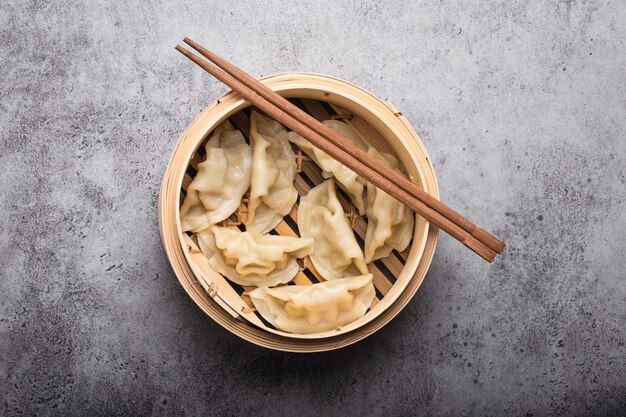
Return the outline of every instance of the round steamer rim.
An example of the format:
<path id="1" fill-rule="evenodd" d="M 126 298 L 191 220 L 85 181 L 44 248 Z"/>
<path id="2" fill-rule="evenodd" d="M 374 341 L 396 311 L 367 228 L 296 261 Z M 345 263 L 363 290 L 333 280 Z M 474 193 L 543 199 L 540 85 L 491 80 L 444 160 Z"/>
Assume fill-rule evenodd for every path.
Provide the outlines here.
<path id="1" fill-rule="evenodd" d="M 366 315 L 342 327 L 338 330 L 334 330 L 311 334 L 293 334 L 276 329 L 266 328 L 262 330 L 286 337 L 302 339 L 318 339 L 334 337 L 349 332 L 362 326 L 374 319 L 391 305 L 408 284 L 416 268 L 416 264 L 407 260 L 406 264 L 391 289 L 378 304 L 368 311 Z M 322 90 L 316 88 L 314 80 L 309 77 L 307 87 L 303 90 L 299 84 L 294 85 L 288 81 L 281 83 L 280 92 L 287 97 L 297 97 L 310 96 L 313 90 L 315 94 L 324 96 L 329 94 L 328 100 L 332 101 L 331 97 L 345 92 L 329 86 L 324 83 Z M 419 259 L 424 249 L 429 224 L 420 218 L 416 223 L 409 259 Z M 231 116 L 249 105 L 246 101 L 239 99 L 235 95 L 230 101 L 226 95 L 220 102 L 223 106 L 224 119 Z M 189 161 L 212 129 L 223 121 L 222 120 L 210 125 L 209 129 L 201 135 L 201 139 L 194 143 L 193 149 L 189 148 L 186 153 L 181 154 L 181 159 Z M 184 248 L 183 232 L 179 221 L 180 215 L 180 208 L 177 204 L 175 216 L 181 244 Z M 189 251 L 184 251 L 185 256 L 193 271 L 195 266 Z M 418 163 L 415 167 L 421 183 L 424 183 L 423 171 Z M 179 189 L 181 188 L 185 171 L 176 174 L 180 177 Z M 199 128 L 207 128 L 206 123 Z M 403 144 L 405 151 L 411 152 Z M 411 160 L 416 159 L 413 154 Z M 354 100 L 359 105 L 358 100 Z M 198 271 L 197 275 L 202 275 Z"/>
<path id="2" fill-rule="evenodd" d="M 337 330 L 309 335 L 294 334 L 257 328 L 252 324 L 235 318 L 216 303 L 198 282 L 189 264 L 188 253 L 184 249 L 183 236 L 179 220 L 179 195 L 185 173 L 190 160 L 207 135 L 221 122 L 250 105 L 236 93 L 231 91 L 224 94 L 202 111 L 187 128 L 176 145 L 165 174 L 159 198 L 159 226 L 166 253 L 181 284 L 197 305 L 223 327 L 246 340 L 261 346 L 284 351 L 307 352 L 330 350 L 351 344 L 380 329 L 401 311 L 418 289 L 432 260 L 439 230 L 417 215 L 413 241 L 404 267 L 386 296 L 362 318 Z M 358 86 L 334 77 L 319 74 L 288 72 L 265 77 L 260 80 L 269 87 L 287 97 L 309 98 L 329 101 L 344 107 L 368 122 L 390 142 L 396 142 L 396 147 L 402 147 L 403 153 L 396 152 L 410 175 L 416 177 L 425 190 L 438 198 L 438 188 L 432 164 L 420 139 L 406 119 L 394 107 Z"/>

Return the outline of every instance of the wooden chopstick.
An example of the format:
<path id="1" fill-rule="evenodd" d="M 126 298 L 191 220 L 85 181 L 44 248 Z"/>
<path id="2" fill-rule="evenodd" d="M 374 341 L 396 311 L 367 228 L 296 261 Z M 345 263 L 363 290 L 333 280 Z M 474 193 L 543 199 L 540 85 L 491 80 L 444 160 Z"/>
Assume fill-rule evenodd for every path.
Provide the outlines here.
<path id="1" fill-rule="evenodd" d="M 239 68 L 192 40 L 186 37 L 185 42 L 219 67 L 282 110 L 335 144 L 345 152 L 350 152 L 370 168 L 379 172 L 386 178 L 399 186 L 434 210 L 440 213 L 498 253 L 505 249 L 505 244 L 489 233 L 418 187 L 418 186 L 357 147 L 331 129 L 314 118 Z"/>
<path id="2" fill-rule="evenodd" d="M 218 79 L 231 88 L 266 114 L 294 131 L 310 141 L 311 143 L 400 201 L 435 225 L 448 233 L 485 259 L 491 262 L 498 253 L 476 237 L 472 235 L 441 213 L 430 207 L 398 185 L 381 174 L 386 168 L 394 174 L 396 173 L 366 153 L 361 151 L 362 155 L 358 153 L 359 149 L 343 138 L 346 151 L 268 100 L 252 89 L 224 71 L 205 61 L 201 58 L 177 44 L 176 49 Z M 368 160 L 367 165 L 360 160 Z"/>

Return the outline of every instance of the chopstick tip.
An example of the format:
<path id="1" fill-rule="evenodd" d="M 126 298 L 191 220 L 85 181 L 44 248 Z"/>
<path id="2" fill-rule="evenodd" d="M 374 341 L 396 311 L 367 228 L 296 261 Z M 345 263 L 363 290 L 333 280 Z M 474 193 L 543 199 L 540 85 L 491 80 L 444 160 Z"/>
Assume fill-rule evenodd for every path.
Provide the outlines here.
<path id="1" fill-rule="evenodd" d="M 190 53 L 187 49 L 182 46 L 178 44 L 175 46 L 175 50 L 176 50 L 186 56 L 189 56 L 190 54 Z"/>
<path id="2" fill-rule="evenodd" d="M 188 37 L 183 38 L 183 42 L 195 49 L 197 50 L 203 47 L 196 42 Z"/>
<path id="3" fill-rule="evenodd" d="M 491 234 L 485 230 L 479 227 L 478 227 L 473 231 L 472 235 L 484 243 L 498 254 L 502 252 L 506 247 L 505 243 L 501 241 Z"/>
<path id="4" fill-rule="evenodd" d="M 487 246 L 482 242 L 479 241 L 475 238 L 470 235 L 462 241 L 462 243 L 484 259 L 491 263 L 495 258 L 497 256 L 497 252 L 496 252 Z"/>

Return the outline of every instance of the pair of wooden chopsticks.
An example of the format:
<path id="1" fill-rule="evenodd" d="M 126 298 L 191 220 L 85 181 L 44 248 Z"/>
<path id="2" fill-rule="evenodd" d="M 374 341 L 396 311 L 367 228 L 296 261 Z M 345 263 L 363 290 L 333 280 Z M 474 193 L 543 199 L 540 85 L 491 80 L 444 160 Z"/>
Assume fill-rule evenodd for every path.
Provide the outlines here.
<path id="1" fill-rule="evenodd" d="M 225 84 L 270 117 L 294 131 L 331 156 L 335 159 L 392 196 L 426 219 L 458 240 L 473 251 L 490 262 L 505 248 L 505 244 L 455 211 L 421 189 L 416 185 L 347 140 L 242 70 L 190 39 L 186 37 L 183 41 L 216 65 L 213 65 L 178 44 L 176 49 L 195 63 Z"/>

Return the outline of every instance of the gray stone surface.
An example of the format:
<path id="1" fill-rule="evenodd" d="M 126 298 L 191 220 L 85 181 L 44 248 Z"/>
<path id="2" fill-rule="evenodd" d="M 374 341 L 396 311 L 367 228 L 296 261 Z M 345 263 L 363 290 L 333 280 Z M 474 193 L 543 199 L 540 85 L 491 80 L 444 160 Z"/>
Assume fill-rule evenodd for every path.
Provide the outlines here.
<path id="1" fill-rule="evenodd" d="M 496 2 L 397 2 L 321 1 L 309 4 L 284 2 L 257 3 L 147 0 L 119 2 L 58 0 L 54 1 L 2 1 L 0 14 L 0 415 L 388 415 L 624 415 L 626 411 L 626 213 L 626 24 L 626 6 L 623 1 Z M 447 236 L 442 236 L 428 277 L 412 302 L 390 325 L 361 343 L 335 352 L 312 355 L 285 354 L 255 347 L 222 330 L 201 312 L 179 287 L 162 250 L 157 228 L 156 209 L 160 181 L 173 146 L 188 122 L 226 88 L 175 53 L 173 47 L 185 35 L 193 37 L 257 75 L 293 70 L 327 73 L 355 82 L 395 104 L 416 127 L 434 161 L 444 201 L 506 240 L 509 249 L 491 266 Z"/>

